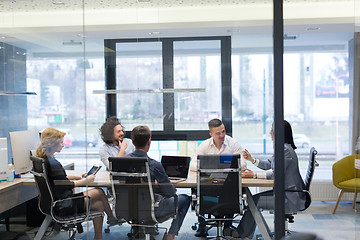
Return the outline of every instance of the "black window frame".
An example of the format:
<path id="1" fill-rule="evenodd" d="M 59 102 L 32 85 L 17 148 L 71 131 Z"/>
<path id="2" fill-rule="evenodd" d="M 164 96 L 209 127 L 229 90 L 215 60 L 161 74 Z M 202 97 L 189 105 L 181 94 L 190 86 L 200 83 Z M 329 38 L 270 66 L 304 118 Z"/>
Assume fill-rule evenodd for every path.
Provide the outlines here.
<path id="1" fill-rule="evenodd" d="M 232 136 L 232 101 L 231 78 L 231 36 L 214 36 L 210 37 L 187 37 L 165 38 L 148 38 L 126 39 L 104 39 L 104 46 L 105 70 L 105 90 L 116 90 L 116 43 L 141 42 L 162 42 L 163 85 L 164 89 L 174 87 L 174 70 L 173 66 L 174 52 L 173 50 L 174 42 L 181 41 L 220 40 L 221 48 L 220 47 L 221 61 L 221 106 L 222 120 L 226 129 L 227 135 Z M 163 112 L 166 117 L 163 118 L 163 131 L 156 130 L 152 131 L 152 140 L 203 140 L 209 137 L 209 130 L 175 130 L 174 105 L 174 93 L 163 93 Z M 117 116 L 116 94 L 105 94 L 106 108 L 106 118 L 113 116 Z M 130 133 L 126 132 L 128 138 Z"/>

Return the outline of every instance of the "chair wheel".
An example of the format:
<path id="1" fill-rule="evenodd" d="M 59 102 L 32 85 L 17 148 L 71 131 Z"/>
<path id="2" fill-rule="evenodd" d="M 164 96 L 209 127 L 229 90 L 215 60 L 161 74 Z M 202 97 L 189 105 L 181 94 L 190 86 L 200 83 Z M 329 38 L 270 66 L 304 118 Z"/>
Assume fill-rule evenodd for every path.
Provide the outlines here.
<path id="1" fill-rule="evenodd" d="M 197 226 L 193 226 L 195 225 L 191 226 L 192 230 L 197 230 Z"/>
<path id="2" fill-rule="evenodd" d="M 105 234 L 106 233 L 110 233 L 110 229 L 109 228 L 105 228 L 107 229 L 104 229 Z"/>

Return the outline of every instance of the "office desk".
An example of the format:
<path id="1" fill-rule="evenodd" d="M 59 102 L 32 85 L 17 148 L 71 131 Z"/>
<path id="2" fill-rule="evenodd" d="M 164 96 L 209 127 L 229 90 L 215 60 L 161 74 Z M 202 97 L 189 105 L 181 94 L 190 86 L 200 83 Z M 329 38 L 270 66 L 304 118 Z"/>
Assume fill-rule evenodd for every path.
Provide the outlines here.
<path id="1" fill-rule="evenodd" d="M 242 187 L 244 187 L 247 198 L 247 201 L 249 208 L 253 215 L 256 223 L 261 233 L 264 240 L 271 240 L 270 234 L 270 230 L 266 222 L 261 213 L 256 206 L 253 200 L 252 194 L 249 189 L 249 187 L 272 187 L 274 183 L 273 180 L 242 178 Z M 87 185 L 89 187 L 111 187 L 110 176 L 109 172 L 103 170 L 98 172 L 94 182 Z M 196 181 L 196 172 L 191 172 L 187 180 L 185 181 L 173 183 L 175 187 L 180 188 L 195 188 L 197 184 Z M 35 182 L 33 178 L 30 177 L 22 180 L 20 184 L 24 186 L 34 186 Z M 68 170 L 67 173 L 69 175 L 79 175 L 83 172 L 76 171 L 72 171 Z"/>
<path id="2" fill-rule="evenodd" d="M 89 183 L 87 186 L 92 187 L 111 187 L 110 176 L 109 172 L 105 171 L 99 171 L 96 176 L 95 180 L 93 183 Z M 273 187 L 273 180 L 262 179 L 244 178 L 242 180 L 242 186 L 245 187 Z M 178 182 L 174 182 L 173 185 L 178 188 L 195 188 L 197 183 L 196 182 L 196 173 L 192 171 L 189 175 L 188 179 L 185 181 Z M 23 185 L 33 185 L 35 184 L 34 180 L 31 176 L 33 175 L 29 174 L 28 179 L 22 182 Z M 76 171 L 70 170 L 66 171 L 68 175 L 81 175 L 83 172 Z"/>
<path id="3" fill-rule="evenodd" d="M 8 182 L 4 181 L 0 182 L 0 213 L 9 210 L 34 198 L 38 196 L 38 191 L 35 185 L 34 184 L 30 185 L 24 184 L 24 182 L 29 180 L 29 178 L 15 178 L 14 182 Z"/>

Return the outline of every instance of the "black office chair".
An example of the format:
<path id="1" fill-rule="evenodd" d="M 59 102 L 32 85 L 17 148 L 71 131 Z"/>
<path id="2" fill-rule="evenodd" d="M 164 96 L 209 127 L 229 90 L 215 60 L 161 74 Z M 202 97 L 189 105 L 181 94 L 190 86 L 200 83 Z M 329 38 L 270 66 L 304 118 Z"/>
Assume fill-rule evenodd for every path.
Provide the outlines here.
<path id="1" fill-rule="evenodd" d="M 318 167 L 319 165 L 315 158 L 315 157 L 317 154 L 317 152 L 315 148 L 313 146 L 310 150 L 308 166 L 306 176 L 304 180 L 305 186 L 305 188 L 301 191 L 295 191 L 298 192 L 305 192 L 306 194 L 306 198 L 305 205 L 303 209 L 299 209 L 299 211 L 303 211 L 307 209 L 310 206 L 311 202 L 311 198 L 310 187 L 314 173 L 315 169 L 315 167 Z M 294 214 L 286 214 L 287 223 L 293 223 L 294 221 Z M 286 227 L 287 231 L 288 233 L 289 231 Z M 291 190 L 287 190 L 285 191 L 289 191 Z"/>
<path id="2" fill-rule="evenodd" d="M 79 198 L 88 198 L 88 204 L 87 209 L 90 209 L 91 199 L 87 196 L 77 196 L 64 199 L 56 200 L 54 197 L 53 187 L 49 180 L 48 175 L 49 168 L 50 166 L 48 160 L 36 157 L 30 156 L 31 160 L 33 163 L 33 170 L 32 170 L 39 193 L 39 208 L 42 213 L 46 216 L 41 226 L 34 239 L 41 239 L 44 235 L 47 229 L 52 222 L 55 222 L 61 228 L 69 231 L 69 239 L 74 239 L 77 230 L 80 234 L 82 232 L 82 228 L 81 223 L 87 221 L 91 220 L 94 218 L 103 216 L 103 213 L 98 211 L 79 211 L 78 213 L 68 212 L 66 211 L 69 209 L 74 209 L 70 206 Z M 59 206 L 62 206 L 62 209 L 60 210 Z M 70 207 L 67 209 L 66 206 Z"/>
<path id="3" fill-rule="evenodd" d="M 206 225 L 210 225 L 211 228 L 216 226 L 217 232 L 216 236 L 207 236 L 207 239 L 233 239 L 230 237 L 224 236 L 222 228 L 225 221 L 234 221 L 235 218 L 243 213 L 243 205 L 241 181 L 241 172 L 240 155 L 232 155 L 228 156 L 218 155 L 198 155 L 198 165 L 199 167 L 197 177 L 197 208 L 196 214 L 205 220 Z"/>
<path id="4" fill-rule="evenodd" d="M 156 227 L 160 229 L 165 229 L 164 240 L 167 236 L 167 228 L 160 227 L 157 225 L 171 218 L 175 218 L 177 214 L 177 195 L 174 195 L 174 211 L 165 216 L 156 216 L 155 212 L 159 203 L 155 201 L 149 166 L 146 158 L 128 157 L 120 157 L 118 158 L 109 158 L 110 166 L 110 176 L 115 206 L 115 213 L 117 218 L 126 222 L 132 226 L 132 229 L 139 228 L 145 230 L 145 236 L 147 240 L 150 239 L 150 229 Z M 133 238 L 133 234 L 129 232 L 128 237 Z"/>
<path id="5" fill-rule="evenodd" d="M 302 190 L 286 190 L 284 191 L 299 192 L 304 192 L 306 196 L 306 200 L 305 203 L 304 208 L 297 210 L 300 211 L 305 211 L 311 204 L 311 198 L 310 187 L 316 166 L 317 168 L 319 165 L 315 158 L 316 154 L 317 156 L 317 151 L 313 146 L 310 150 L 308 166 L 306 176 L 304 180 L 305 188 Z M 294 215 L 296 215 L 296 213 L 291 213 L 293 214 L 285 214 L 285 220 L 286 218 L 285 227 L 285 235 L 293 234 L 294 232 L 290 231 L 288 228 L 288 224 L 290 223 L 294 223 Z M 257 234 L 256 239 L 258 239 L 262 235 L 258 235 Z"/>

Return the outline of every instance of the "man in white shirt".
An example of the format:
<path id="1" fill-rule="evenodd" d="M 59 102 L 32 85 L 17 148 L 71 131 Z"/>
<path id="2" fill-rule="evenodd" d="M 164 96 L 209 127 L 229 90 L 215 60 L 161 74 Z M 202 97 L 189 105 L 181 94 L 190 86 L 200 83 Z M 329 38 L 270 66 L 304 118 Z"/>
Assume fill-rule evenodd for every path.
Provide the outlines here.
<path id="1" fill-rule="evenodd" d="M 226 134 L 225 127 L 221 120 L 217 119 L 211 119 L 208 123 L 210 133 L 209 133 L 211 137 L 203 141 L 200 145 L 197 150 L 196 155 L 192 160 L 190 166 L 190 171 L 198 171 L 197 160 L 197 155 L 225 155 L 242 154 L 243 149 L 238 142 L 231 137 Z M 241 155 L 241 164 L 243 169 L 246 167 L 246 161 Z"/>
<path id="2" fill-rule="evenodd" d="M 131 140 L 132 139 L 124 138 L 124 131 L 123 127 L 120 122 L 119 119 L 114 116 L 108 118 L 106 122 L 100 127 L 101 137 L 105 144 L 99 148 L 99 152 L 101 160 L 108 170 L 109 168 L 109 164 L 108 157 L 121 157 L 125 155 L 125 154 L 129 154 L 136 150 Z"/>
<path id="3" fill-rule="evenodd" d="M 203 141 L 197 149 L 196 156 L 192 158 L 190 166 L 191 171 L 198 171 L 197 160 L 197 155 L 229 155 L 240 154 L 241 156 L 241 165 L 242 169 L 246 169 L 246 161 L 241 154 L 243 150 L 239 143 L 229 136 L 226 133 L 225 127 L 222 121 L 218 119 L 213 119 L 208 122 L 210 138 Z M 199 228 L 195 235 L 197 237 L 207 237 L 207 230 L 205 224 L 204 218 L 198 217 L 199 224 Z M 229 228 L 232 222 L 228 222 L 224 224 L 224 228 Z"/>

